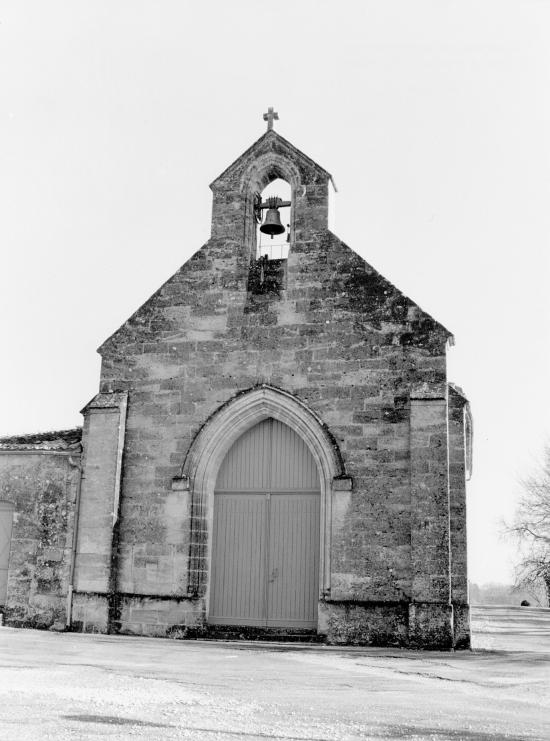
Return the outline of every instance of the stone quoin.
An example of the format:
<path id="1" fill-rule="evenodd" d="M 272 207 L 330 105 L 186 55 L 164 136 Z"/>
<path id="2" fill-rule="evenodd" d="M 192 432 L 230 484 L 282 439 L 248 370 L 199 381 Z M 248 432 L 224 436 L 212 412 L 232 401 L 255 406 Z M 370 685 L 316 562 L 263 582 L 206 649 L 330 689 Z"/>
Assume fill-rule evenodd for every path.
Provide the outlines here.
<path id="1" fill-rule="evenodd" d="M 6 624 L 97 632 L 186 637 L 235 632 L 247 635 L 313 635 L 330 643 L 404 646 L 443 649 L 468 648 L 470 640 L 466 563 L 466 482 L 471 466 L 471 415 L 464 393 L 447 381 L 446 352 L 453 336 L 328 229 L 329 173 L 273 130 L 279 115 L 269 109 L 266 132 L 210 185 L 213 194 L 211 238 L 98 349 L 102 359 L 99 393 L 83 408 L 83 429 L 0 439 L 0 609 Z M 257 228 L 267 209 L 262 192 L 277 178 L 287 182 L 290 194 L 280 255 L 270 253 L 272 241 Z"/>

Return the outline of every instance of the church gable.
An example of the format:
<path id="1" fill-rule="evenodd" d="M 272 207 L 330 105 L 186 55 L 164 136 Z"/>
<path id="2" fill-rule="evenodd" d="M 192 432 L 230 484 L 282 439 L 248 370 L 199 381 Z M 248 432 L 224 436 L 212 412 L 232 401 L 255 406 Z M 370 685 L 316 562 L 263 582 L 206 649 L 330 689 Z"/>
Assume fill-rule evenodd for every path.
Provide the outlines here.
<path id="1" fill-rule="evenodd" d="M 292 304 L 295 292 L 303 292 L 298 307 L 304 307 L 309 295 L 312 309 L 320 300 L 335 310 L 328 320 L 334 324 L 347 312 L 354 317 L 356 328 L 363 326 L 366 332 L 387 330 L 389 324 L 401 327 L 396 343 L 429 348 L 432 353 L 442 352 L 451 334 L 328 230 L 328 185 L 330 174 L 273 130 L 269 130 L 213 182 L 212 238 L 98 349 L 103 356 L 122 351 L 126 353 L 156 351 L 155 343 L 165 340 L 169 342 L 210 340 L 223 335 L 242 320 L 249 325 L 254 314 L 256 323 L 275 323 L 282 310 L 277 304 Z M 275 178 L 283 178 L 290 184 L 292 193 L 286 257 L 277 260 L 261 254 L 257 233 L 258 200 L 261 190 Z"/>

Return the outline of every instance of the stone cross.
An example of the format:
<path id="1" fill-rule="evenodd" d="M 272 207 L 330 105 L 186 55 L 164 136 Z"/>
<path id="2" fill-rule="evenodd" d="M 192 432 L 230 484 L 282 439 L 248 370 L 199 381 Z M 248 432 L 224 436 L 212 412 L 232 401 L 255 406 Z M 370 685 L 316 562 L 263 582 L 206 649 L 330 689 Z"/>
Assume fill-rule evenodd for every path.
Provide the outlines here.
<path id="1" fill-rule="evenodd" d="M 279 120 L 278 112 L 274 112 L 273 107 L 269 107 L 268 112 L 263 114 L 263 120 L 268 122 L 267 130 L 273 130 L 273 120 Z"/>

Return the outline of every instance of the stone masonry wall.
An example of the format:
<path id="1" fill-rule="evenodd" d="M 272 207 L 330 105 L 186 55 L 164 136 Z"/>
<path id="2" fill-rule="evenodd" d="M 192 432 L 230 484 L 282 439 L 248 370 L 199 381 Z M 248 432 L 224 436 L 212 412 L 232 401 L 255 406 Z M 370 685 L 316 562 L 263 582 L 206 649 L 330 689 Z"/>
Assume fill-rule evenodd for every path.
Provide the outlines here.
<path id="1" fill-rule="evenodd" d="M 79 469 L 70 463 L 68 455 L 41 451 L 21 453 L 14 451 L 0 453 L 0 499 L 13 502 L 15 506 L 8 575 L 8 592 L 4 620 L 9 625 L 41 628 L 55 626 L 60 629 L 65 627 L 67 590 L 69 576 L 75 499 L 79 476 Z M 79 453 L 72 453 L 72 462 L 79 462 Z"/>
<path id="2" fill-rule="evenodd" d="M 123 474 L 119 589 L 136 594 L 186 595 L 189 522 L 185 499 L 187 492 L 171 492 L 171 479 L 178 475 L 190 443 L 209 416 L 237 393 L 264 382 L 285 389 L 304 401 L 326 423 L 339 444 L 348 475 L 354 478 L 354 490 L 333 537 L 332 597 L 337 599 L 402 601 L 411 597 L 410 519 L 409 390 L 416 384 L 445 388 L 445 335 L 328 231 L 308 243 L 296 244 L 289 258 L 286 287 L 279 297 L 267 296 L 261 304 L 247 300 L 246 279 L 223 244 L 209 243 L 167 286 L 142 318 L 143 329 L 134 340 L 104 354 L 102 391 L 128 389 L 129 399 Z M 416 329 L 422 344 L 411 344 Z"/>
<path id="3" fill-rule="evenodd" d="M 403 604 L 413 600 L 411 523 L 410 398 L 412 390 L 424 389 L 431 397 L 447 400 L 446 347 L 449 333 L 327 230 L 328 174 L 276 136 L 263 138 L 214 183 L 213 238 L 196 254 L 102 346 L 101 393 L 128 391 L 127 423 L 121 485 L 121 512 L 118 555 L 118 590 L 128 606 L 122 610 L 118 627 L 124 631 L 155 621 L 168 632 L 173 607 L 167 597 L 184 598 L 188 592 L 189 526 L 188 491 L 172 491 L 171 480 L 179 475 L 189 446 L 209 416 L 235 395 L 262 383 L 284 389 L 306 403 L 328 427 L 339 446 L 347 474 L 353 478 L 353 489 L 339 507 L 332 534 L 331 616 L 335 632 L 346 633 L 341 624 L 352 605 L 387 603 L 399 622 Z M 275 177 L 285 177 L 293 187 L 292 242 L 281 289 L 256 296 L 247 290 L 253 255 L 250 193 L 242 188 L 245 174 L 260 188 Z M 449 583 L 442 583 L 439 564 L 436 573 L 428 574 L 431 601 L 449 604 Z M 440 522 L 440 503 L 426 498 L 424 516 Z M 154 609 L 139 618 L 139 595 L 156 600 Z M 361 629 L 355 611 L 353 638 L 360 643 Z M 196 623 L 196 609 L 189 611 L 189 623 Z M 368 642 L 378 641 L 372 630 Z"/>

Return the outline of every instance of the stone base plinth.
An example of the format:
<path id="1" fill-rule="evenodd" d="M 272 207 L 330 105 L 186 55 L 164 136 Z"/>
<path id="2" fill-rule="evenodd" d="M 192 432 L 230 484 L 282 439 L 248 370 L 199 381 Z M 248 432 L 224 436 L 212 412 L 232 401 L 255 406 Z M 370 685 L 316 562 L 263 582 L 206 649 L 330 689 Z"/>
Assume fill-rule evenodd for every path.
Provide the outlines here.
<path id="1" fill-rule="evenodd" d="M 107 594 L 93 593 L 79 593 L 75 592 L 73 595 L 72 606 L 72 616 L 70 629 L 76 632 L 108 633 L 108 621 L 109 607 Z"/>
<path id="2" fill-rule="evenodd" d="M 469 648 L 470 643 L 469 620 L 469 609 L 467 605 L 457 607 L 457 621 L 453 620 L 453 606 L 444 603 L 369 602 L 327 601 L 319 604 L 319 633 L 325 635 L 328 643 L 335 644 L 389 646 L 395 645 L 413 648 L 441 650 L 450 650 L 454 648 Z"/>
<path id="3" fill-rule="evenodd" d="M 451 650 L 454 646 L 453 623 L 453 606 L 445 603 L 411 603 L 409 607 L 409 647 L 414 648 L 441 650 Z"/>
<path id="4" fill-rule="evenodd" d="M 470 648 L 469 605 L 451 605 L 442 603 L 342 601 L 320 601 L 319 606 L 318 636 L 331 645 L 397 646 L 412 648 L 440 650 L 465 649 Z M 200 598 L 170 597 L 122 594 L 117 596 L 116 619 L 109 621 L 108 596 L 96 593 L 76 593 L 73 600 L 73 631 L 115 633 L 178 638 L 199 637 L 208 633 L 204 600 Z"/>
<path id="5" fill-rule="evenodd" d="M 200 633 L 204 626 L 204 605 L 202 599 L 178 598 L 164 598 L 133 595 L 120 595 L 119 600 L 119 619 L 113 627 L 113 632 L 138 635 L 179 637 L 194 636 Z"/>
<path id="6" fill-rule="evenodd" d="M 453 603 L 453 610 L 454 638 L 454 649 L 469 649 L 471 645 L 470 618 L 470 608 L 468 604 L 459 604 Z"/>
<path id="7" fill-rule="evenodd" d="M 354 645 L 369 645 L 386 646 L 391 645 L 406 646 L 408 641 L 408 605 L 403 603 L 334 602 L 319 602 L 319 633 L 325 634 L 327 642 L 331 644 Z"/>

